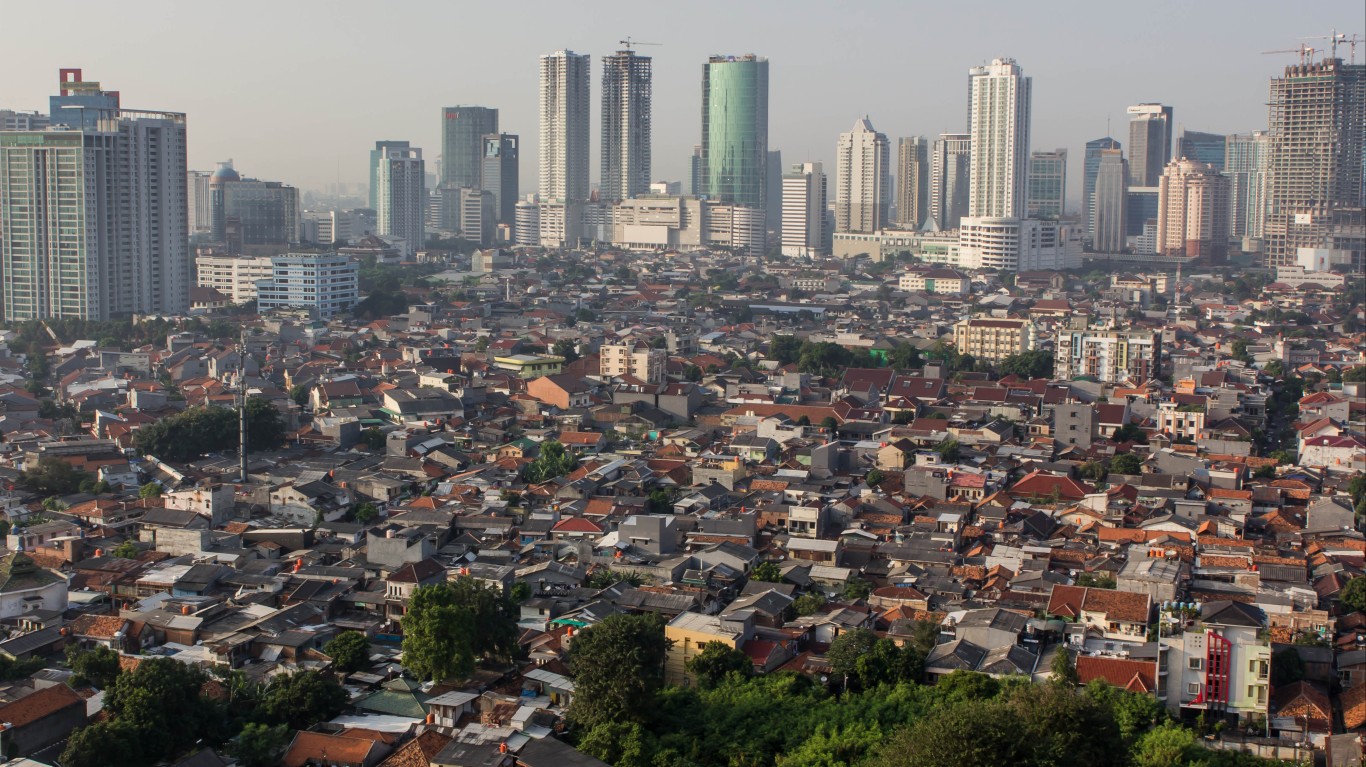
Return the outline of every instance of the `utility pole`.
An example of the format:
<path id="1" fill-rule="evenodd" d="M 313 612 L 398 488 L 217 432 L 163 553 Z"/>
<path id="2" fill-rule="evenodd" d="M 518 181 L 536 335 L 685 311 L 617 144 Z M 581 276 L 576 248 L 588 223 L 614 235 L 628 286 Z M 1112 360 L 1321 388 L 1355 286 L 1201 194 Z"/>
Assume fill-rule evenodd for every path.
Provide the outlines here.
<path id="1" fill-rule="evenodd" d="M 245 327 L 242 332 L 239 350 L 238 402 L 239 408 L 239 446 L 240 482 L 244 487 L 248 481 L 248 461 L 247 400 L 245 380 L 245 360 L 247 352 L 246 333 Z"/>

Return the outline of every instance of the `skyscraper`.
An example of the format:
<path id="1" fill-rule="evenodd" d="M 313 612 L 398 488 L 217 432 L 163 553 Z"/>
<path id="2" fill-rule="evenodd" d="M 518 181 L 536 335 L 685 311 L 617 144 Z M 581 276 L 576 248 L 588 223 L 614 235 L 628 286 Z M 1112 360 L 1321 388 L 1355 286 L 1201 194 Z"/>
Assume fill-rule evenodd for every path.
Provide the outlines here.
<path id="1" fill-rule="evenodd" d="M 1331 58 L 1319 62 L 1287 66 L 1282 77 L 1271 79 L 1269 119 L 1270 148 L 1267 181 L 1267 216 L 1265 228 L 1267 266 L 1293 265 L 1296 261 L 1298 247 L 1327 247 L 1338 211 L 1363 207 L 1363 128 L 1366 124 L 1366 65 L 1344 63 L 1341 59 Z"/>
<path id="2" fill-rule="evenodd" d="M 1182 158 L 1169 164 L 1159 182 L 1159 207 L 1157 221 L 1157 253 L 1198 258 L 1208 261 L 1222 261 L 1227 254 L 1229 213 L 1229 180 L 1212 165 Z"/>
<path id="3" fill-rule="evenodd" d="M 405 149 L 409 147 L 409 141 L 401 141 L 387 140 L 385 141 L 376 141 L 374 149 L 370 151 L 369 177 L 369 208 L 377 210 L 378 204 L 378 178 L 380 163 L 387 149 Z"/>
<path id="4" fill-rule="evenodd" d="M 1225 172 L 1230 180 L 1230 217 L 1229 232 L 1231 238 L 1262 238 L 1266 216 L 1266 179 L 1269 162 L 1270 137 L 1266 132 L 1258 131 L 1248 134 L 1234 134 L 1226 137 L 1225 152 Z"/>
<path id="5" fill-rule="evenodd" d="M 694 196 L 705 196 L 706 183 L 705 176 L 705 167 L 702 161 L 702 148 L 700 144 L 694 146 L 689 164 L 690 172 L 690 193 Z"/>
<path id="6" fill-rule="evenodd" d="M 542 202 L 582 203 L 589 198 L 589 161 L 590 57 L 566 50 L 540 56 L 540 124 L 539 191 Z"/>
<path id="7" fill-rule="evenodd" d="M 287 246 L 300 241 L 300 206 L 298 190 L 286 184 L 241 177 L 228 160 L 213 173 L 208 182 L 210 205 L 210 231 L 214 241 L 225 244 L 230 254 L 251 253 L 258 255 L 276 255 L 287 250 Z"/>
<path id="8" fill-rule="evenodd" d="M 871 233 L 883 228 L 887 221 L 887 211 L 890 194 L 889 165 L 889 144 L 886 136 L 875 131 L 867 116 L 856 121 L 851 130 L 840 135 L 836 153 L 837 173 L 835 203 L 836 231 Z"/>
<path id="9" fill-rule="evenodd" d="M 1086 222 L 1087 241 L 1095 242 L 1095 232 L 1093 227 L 1094 215 L 1094 205 L 1093 198 L 1097 174 L 1103 151 L 1121 149 L 1121 143 L 1110 137 L 1106 137 L 1086 142 L 1085 147 L 1083 177 L 1083 208 L 1082 213 Z"/>
<path id="10" fill-rule="evenodd" d="M 1098 150 L 1098 159 L 1091 202 L 1091 218 L 1088 229 L 1093 232 L 1093 247 L 1095 251 L 1105 253 L 1116 253 L 1125 249 L 1127 226 L 1126 221 L 1128 205 L 1127 195 L 1128 181 L 1128 164 L 1119 148 Z"/>
<path id="11" fill-rule="evenodd" d="M 628 49 L 603 58 L 601 130 L 601 176 L 600 199 L 610 202 L 634 197 L 648 192 L 651 174 L 651 119 L 652 59 Z"/>
<path id="12" fill-rule="evenodd" d="M 121 109 L 118 92 L 102 91 L 98 82 L 83 81 L 79 68 L 60 71 L 60 95 L 51 98 L 51 129 L 42 131 L 0 133 L 0 268 L 5 319 L 11 321 L 61 317 L 102 320 L 121 314 L 182 314 L 188 312 L 192 265 L 188 244 L 186 126 L 184 114 Z"/>
<path id="13" fill-rule="evenodd" d="M 716 200 L 766 210 L 767 193 L 769 65 L 766 58 L 747 54 L 739 56 L 713 56 L 704 64 L 702 90 L 702 178 L 705 195 Z"/>
<path id="14" fill-rule="evenodd" d="M 897 224 L 905 229 L 918 229 L 923 226 L 929 216 L 930 156 L 928 140 L 921 136 L 900 138 L 898 144 L 896 184 Z"/>
<path id="15" fill-rule="evenodd" d="M 1032 152 L 1030 156 L 1030 167 L 1028 177 L 1028 187 L 1027 210 L 1029 217 L 1056 219 L 1061 217 L 1065 211 L 1067 150 L 1060 148 L 1050 152 L 1046 151 Z"/>
<path id="16" fill-rule="evenodd" d="M 781 252 L 783 256 L 796 257 L 814 256 L 824 252 L 825 246 L 824 222 L 827 199 L 826 177 L 820 163 L 801 163 L 793 165 L 789 173 L 782 176 Z"/>
<path id="17" fill-rule="evenodd" d="M 969 75 L 969 134 L 971 138 L 968 216 L 973 217 L 1023 217 L 1026 212 L 1026 181 L 1028 168 L 1030 129 L 1031 78 L 1025 76 L 1014 60 L 997 58 L 989 65 L 971 68 Z"/>
<path id="18" fill-rule="evenodd" d="M 1129 152 L 1130 180 L 1132 186 L 1145 187 L 1156 187 L 1171 156 L 1173 107 L 1154 103 L 1144 103 L 1127 108 L 1130 120 Z"/>
<path id="19" fill-rule="evenodd" d="M 1223 172 L 1225 167 L 1226 135 L 1184 130 L 1177 140 L 1175 159 L 1191 159 L 1201 163 L 1213 165 L 1219 172 Z"/>
<path id="20" fill-rule="evenodd" d="M 969 163 L 971 152 L 971 140 L 969 134 L 942 134 L 934 141 L 931 158 L 930 187 L 930 215 L 940 229 L 948 230 L 958 228 L 960 221 L 968 213 L 969 179 Z"/>
<path id="21" fill-rule="evenodd" d="M 384 147 L 377 168 L 376 223 L 377 234 L 402 238 L 404 255 L 410 257 L 417 251 L 425 247 L 425 216 L 426 208 L 425 165 L 420 148 L 405 147 Z"/>
<path id="22" fill-rule="evenodd" d="M 497 109 L 479 106 L 453 106 L 442 109 L 442 140 L 440 184 L 458 187 L 478 187 L 480 183 L 483 153 L 483 136 L 499 133 L 499 114 Z"/>
<path id="23" fill-rule="evenodd" d="M 483 136 L 482 140 L 480 189 L 492 193 L 496 222 L 512 225 L 515 221 L 515 212 L 519 194 L 519 136 L 504 133 Z"/>

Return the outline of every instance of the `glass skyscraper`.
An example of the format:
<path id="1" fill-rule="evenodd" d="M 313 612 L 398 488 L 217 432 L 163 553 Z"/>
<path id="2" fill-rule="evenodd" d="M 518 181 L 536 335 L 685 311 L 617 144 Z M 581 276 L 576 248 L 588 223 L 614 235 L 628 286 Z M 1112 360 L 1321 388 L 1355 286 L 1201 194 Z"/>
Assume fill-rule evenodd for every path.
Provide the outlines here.
<path id="1" fill-rule="evenodd" d="M 1225 171 L 1226 135 L 1184 130 L 1177 141 L 1177 148 L 1175 159 L 1190 159 L 1213 165 L 1221 172 Z"/>
<path id="2" fill-rule="evenodd" d="M 1028 217 L 1054 219 L 1060 218 L 1065 211 L 1066 169 L 1067 151 L 1061 148 L 1053 151 L 1037 151 L 1031 153 L 1028 177 L 1027 207 Z"/>
<path id="3" fill-rule="evenodd" d="M 441 184 L 459 187 L 479 187 L 484 147 L 483 136 L 498 133 L 498 109 L 479 106 L 454 106 L 444 108 L 442 112 L 442 151 Z"/>
<path id="4" fill-rule="evenodd" d="M 704 66 L 703 81 L 701 178 L 704 195 L 720 201 L 766 209 L 767 193 L 769 68 L 767 59 L 749 54 L 741 56 L 712 56 Z"/>
<path id="5" fill-rule="evenodd" d="M 1121 148 L 1121 143 L 1110 137 L 1106 137 L 1086 142 L 1085 146 L 1083 176 L 1083 208 L 1082 213 L 1086 222 L 1087 240 L 1093 242 L 1095 238 L 1094 219 L 1095 213 L 1094 196 L 1097 174 L 1101 163 L 1102 153 L 1106 150 L 1116 150 Z"/>

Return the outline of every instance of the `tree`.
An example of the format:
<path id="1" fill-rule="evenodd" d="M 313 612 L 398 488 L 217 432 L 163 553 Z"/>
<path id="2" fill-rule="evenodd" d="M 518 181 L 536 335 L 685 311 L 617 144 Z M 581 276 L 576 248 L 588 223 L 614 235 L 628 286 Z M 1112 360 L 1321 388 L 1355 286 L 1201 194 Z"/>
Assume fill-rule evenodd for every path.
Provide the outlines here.
<path id="1" fill-rule="evenodd" d="M 780 583 L 782 580 L 782 574 L 780 569 L 776 563 L 764 561 L 754 567 L 750 574 L 750 580 L 769 583 Z"/>
<path id="2" fill-rule="evenodd" d="M 472 611 L 455 603 L 454 595 L 445 583 L 419 586 L 412 594 L 407 612 L 401 619 L 403 636 L 402 647 L 404 666 L 419 679 L 441 681 L 454 677 L 465 677 L 473 670 L 475 658 L 472 642 L 475 631 L 475 625 Z"/>
<path id="3" fill-rule="evenodd" d="M 819 611 L 826 603 L 826 598 L 820 591 L 813 591 L 796 598 L 791 606 L 798 616 L 803 616 L 812 615 Z"/>
<path id="4" fill-rule="evenodd" d="M 374 504 L 370 502 L 365 502 L 356 506 L 352 513 L 352 515 L 356 522 L 362 525 L 369 525 L 379 518 L 379 514 L 378 510 Z"/>
<path id="5" fill-rule="evenodd" d="M 1274 379 L 1282 378 L 1285 374 L 1284 363 L 1279 359 L 1272 359 L 1263 366 L 1263 372 Z"/>
<path id="6" fill-rule="evenodd" d="M 134 670 L 118 675 L 106 693 L 105 708 L 113 718 L 134 728 L 150 761 L 172 756 L 193 744 L 211 723 L 213 717 L 210 707 L 199 695 L 207 676 L 197 668 L 168 657 L 143 659 Z"/>
<path id="7" fill-rule="evenodd" d="M 910 343 L 897 343 L 888 356 L 889 363 L 893 368 L 902 370 L 920 368 L 924 366 L 919 349 Z"/>
<path id="8" fill-rule="evenodd" d="M 577 361 L 580 357 L 574 341 L 570 339 L 560 339 L 553 344 L 552 353 L 557 356 L 563 357 L 566 363 L 571 363 Z"/>
<path id="9" fill-rule="evenodd" d="M 498 590 L 472 578 L 458 578 L 445 584 L 451 594 L 455 604 L 470 611 L 476 627 L 470 646 L 477 657 L 489 657 L 507 661 L 512 659 L 518 650 L 517 639 L 518 635 L 517 624 L 519 613 L 513 604 Z"/>
<path id="10" fill-rule="evenodd" d="M 373 451 L 379 451 L 384 449 L 386 444 L 386 438 L 383 432 L 379 428 L 371 426 L 361 431 L 360 436 L 360 442 Z"/>
<path id="11" fill-rule="evenodd" d="M 1131 423 L 1126 423 L 1114 432 L 1113 441 L 1118 442 L 1133 442 L 1147 444 L 1147 436 L 1139 427 Z"/>
<path id="12" fill-rule="evenodd" d="M 246 405 L 246 419 L 249 449 L 256 450 L 266 450 L 279 448 L 285 443 L 286 425 L 278 409 L 266 399 L 258 397 L 248 397 Z"/>
<path id="13" fill-rule="evenodd" d="M 569 647 L 568 666 L 575 683 L 575 693 L 567 716 L 580 727 L 590 728 L 606 722 L 641 722 L 650 712 L 641 704 L 649 700 L 663 683 L 663 669 L 668 643 L 664 636 L 664 618 L 655 614 L 614 614 L 580 632 Z"/>
<path id="14" fill-rule="evenodd" d="M 1361 503 L 1362 499 L 1366 499 L 1366 474 L 1356 473 L 1349 481 L 1347 485 L 1347 491 L 1351 498 L 1354 505 Z"/>
<path id="15" fill-rule="evenodd" d="M 898 731 L 867 763 L 870 767 L 997 767 L 1001 765 L 1028 764 L 1027 756 L 1029 744 L 1018 718 L 1008 714 L 1004 703 L 991 702 L 986 704 L 939 706 L 907 728 Z"/>
<path id="16" fill-rule="evenodd" d="M 796 336 L 788 335 L 775 335 L 770 343 L 768 355 L 770 359 L 776 360 L 781 365 L 786 365 L 797 361 L 803 343 Z"/>
<path id="17" fill-rule="evenodd" d="M 1108 471 L 1112 473 L 1126 475 L 1136 475 L 1142 473 L 1142 461 L 1136 454 L 1130 453 L 1119 453 L 1110 458 L 1108 465 Z"/>
<path id="18" fill-rule="evenodd" d="M 1117 586 L 1115 576 L 1107 572 L 1101 571 L 1096 573 L 1085 572 L 1078 575 L 1075 582 L 1075 586 L 1084 587 L 1114 590 Z"/>
<path id="19" fill-rule="evenodd" d="M 148 499 L 159 498 L 163 493 L 162 487 L 155 482 L 149 482 L 139 487 L 139 499 Z"/>
<path id="20" fill-rule="evenodd" d="M 60 763 L 65 767 L 142 767 L 155 761 L 144 754 L 144 740 L 139 729 L 126 722 L 116 720 L 100 722 L 74 730 L 60 758 Z"/>
<path id="21" fill-rule="evenodd" d="M 698 382 L 702 381 L 704 375 L 702 369 L 696 364 L 689 363 L 683 367 L 682 375 L 684 380 L 690 382 Z"/>
<path id="22" fill-rule="evenodd" d="M 1349 369 L 1342 374 L 1342 382 L 1366 382 L 1366 366 L 1358 366 Z"/>
<path id="23" fill-rule="evenodd" d="M 704 644 L 698 654 L 685 663 L 686 670 L 696 678 L 699 686 L 704 689 L 713 688 L 734 675 L 745 678 L 753 675 L 753 665 L 746 653 L 718 641 L 712 641 Z"/>
<path id="24" fill-rule="evenodd" d="M 252 722 L 246 724 L 241 731 L 229 744 L 227 750 L 244 767 L 271 767 L 277 764 L 289 742 L 292 735 L 290 728 L 284 724 L 273 726 Z"/>
<path id="25" fill-rule="evenodd" d="M 99 689 L 108 689 L 120 673 L 119 654 L 110 648 L 100 645 L 88 650 L 83 650 L 72 644 L 67 651 L 67 661 L 75 676 L 74 683 L 87 683 Z"/>
<path id="26" fill-rule="evenodd" d="M 1079 473 L 1082 478 L 1094 481 L 1099 481 L 1104 479 L 1106 475 L 1106 466 L 1099 461 L 1091 460 L 1082 464 L 1079 469 Z"/>
<path id="27" fill-rule="evenodd" d="M 290 388 L 289 393 L 290 399 L 297 405 L 301 407 L 307 405 L 310 399 L 311 388 L 302 384 L 298 384 Z"/>
<path id="28" fill-rule="evenodd" d="M 335 637 L 324 646 L 323 651 L 332 658 L 337 668 L 345 672 L 357 671 L 369 667 L 370 642 L 366 635 L 357 631 L 343 631 Z"/>
<path id="29" fill-rule="evenodd" d="M 1139 737 L 1133 752 L 1133 764 L 1137 767 L 1180 767 L 1194 763 L 1194 757 L 1202 750 L 1198 746 L 1194 732 L 1173 722 L 1167 722 Z"/>
<path id="30" fill-rule="evenodd" d="M 547 481 L 565 475 L 574 469 L 577 464 L 577 459 L 565 449 L 561 443 L 555 440 L 547 440 L 540 445 L 539 454 L 535 460 L 523 469 L 523 479 L 530 484 L 535 484 Z"/>
<path id="31" fill-rule="evenodd" d="M 862 578 L 852 578 L 846 583 L 841 595 L 844 600 L 852 602 L 867 598 L 871 594 L 873 587 L 872 583 Z"/>
<path id="32" fill-rule="evenodd" d="M 1303 659 L 1297 650 L 1292 647 L 1287 647 L 1272 654 L 1270 667 L 1271 683 L 1276 686 L 1291 684 L 1304 678 L 1306 669 Z"/>
<path id="33" fill-rule="evenodd" d="M 961 456 L 960 444 L 952 438 L 948 438 L 941 442 L 934 449 L 944 463 L 957 463 Z"/>
<path id="34" fill-rule="evenodd" d="M 875 487 L 881 484 L 885 477 L 885 476 L 879 469 L 872 469 L 865 476 L 865 483 L 870 487 Z"/>
<path id="35" fill-rule="evenodd" d="M 656 514 L 666 514 L 671 512 L 673 500 L 668 490 L 662 487 L 652 490 L 646 502 L 646 509 L 647 513 Z"/>
<path id="36" fill-rule="evenodd" d="M 831 416 L 827 416 L 821 420 L 820 427 L 833 433 L 838 428 L 839 424 L 835 417 Z"/>
<path id="37" fill-rule="evenodd" d="M 291 729 L 305 729 L 319 722 L 333 718 L 342 712 L 349 702 L 349 693 L 334 679 L 310 670 L 275 676 L 265 690 L 262 705 L 262 713 L 273 722 L 286 725 Z"/>
<path id="38" fill-rule="evenodd" d="M 1054 366 L 1054 357 L 1051 352 L 1044 350 L 1034 350 L 1008 356 L 1001 361 L 1000 366 L 1001 373 L 1026 379 L 1047 378 L 1051 376 Z"/>
<path id="39" fill-rule="evenodd" d="M 1065 647 L 1059 646 L 1055 654 L 1051 667 L 1051 681 L 1068 689 L 1075 688 L 1080 682 L 1073 658 L 1069 650 Z"/>
<path id="40" fill-rule="evenodd" d="M 131 559 L 135 559 L 139 556 L 140 550 L 132 539 L 124 541 L 110 551 L 110 555 L 116 558 Z"/>
<path id="41" fill-rule="evenodd" d="M 25 488 L 40 495 L 51 496 L 69 495 L 78 492 L 82 483 L 88 479 L 90 475 L 55 457 L 42 457 L 33 468 L 24 470 L 20 475 L 19 484 Z"/>
<path id="42" fill-rule="evenodd" d="M 508 597 L 511 602 L 515 604 L 521 604 L 531 597 L 531 586 L 525 581 L 515 581 L 509 590 Z"/>
<path id="43" fill-rule="evenodd" d="M 867 629 L 853 629 L 842 633 L 832 642 L 826 654 L 827 660 L 830 664 L 835 675 L 847 679 L 851 677 L 857 679 L 859 659 L 871 652 L 878 639 L 875 633 Z"/>
<path id="44" fill-rule="evenodd" d="M 1348 581 L 1338 594 L 1339 601 L 1345 606 L 1356 612 L 1366 612 L 1366 577 L 1359 576 Z"/>

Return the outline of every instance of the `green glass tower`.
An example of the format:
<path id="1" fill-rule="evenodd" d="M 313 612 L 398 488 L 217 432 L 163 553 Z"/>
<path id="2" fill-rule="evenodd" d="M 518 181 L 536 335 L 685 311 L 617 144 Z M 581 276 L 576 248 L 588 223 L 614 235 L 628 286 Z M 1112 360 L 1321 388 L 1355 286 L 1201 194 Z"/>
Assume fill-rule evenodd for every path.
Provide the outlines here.
<path id="1" fill-rule="evenodd" d="M 749 54 L 742 56 L 712 56 L 704 66 L 703 83 L 701 166 L 702 193 L 713 199 L 766 210 L 767 200 L 768 122 L 769 69 L 767 59 Z"/>

